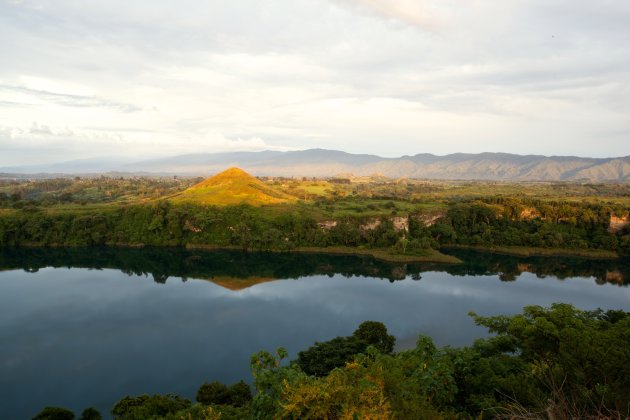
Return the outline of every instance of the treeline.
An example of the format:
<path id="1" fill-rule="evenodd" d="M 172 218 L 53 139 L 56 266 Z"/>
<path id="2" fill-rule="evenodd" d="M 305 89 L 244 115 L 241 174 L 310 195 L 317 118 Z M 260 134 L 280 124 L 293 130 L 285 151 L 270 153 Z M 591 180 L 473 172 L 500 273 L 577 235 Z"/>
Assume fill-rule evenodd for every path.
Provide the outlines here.
<path id="1" fill-rule="evenodd" d="M 361 220 L 356 217 L 338 221 L 337 225 L 329 229 L 321 228 L 307 210 L 301 212 L 300 207 L 272 208 L 260 208 L 243 205 L 223 207 L 205 207 L 193 205 L 174 205 L 166 201 L 156 204 L 113 207 L 107 212 L 84 214 L 71 212 L 52 214 L 42 211 L 26 211 L 0 216 L 0 246 L 29 245 L 62 246 L 133 245 L 178 246 L 190 244 L 225 246 L 235 246 L 245 250 L 289 250 L 299 246 L 309 246 L 324 247 L 333 245 L 381 247 L 395 246 L 404 233 L 396 231 L 388 218 L 375 230 L 363 229 Z"/>
<path id="2" fill-rule="evenodd" d="M 511 246 L 581 249 L 604 249 L 630 256 L 630 225 L 615 233 L 608 232 L 611 215 L 626 216 L 627 210 L 622 208 L 616 209 L 603 205 L 564 202 L 554 203 L 524 203 L 515 198 L 450 204 L 445 215 L 430 227 L 425 226 L 421 214 L 412 212 L 402 216 L 408 217 L 408 230 L 394 224 L 393 216 L 382 216 L 375 225 L 373 218 L 350 216 L 339 218 L 325 226 L 319 224 L 308 205 L 276 207 L 253 207 L 245 205 L 222 207 L 205 207 L 193 205 L 174 205 L 166 201 L 148 205 L 114 206 L 100 213 L 83 213 L 77 212 L 51 213 L 34 208 L 0 216 L 0 246 L 40 245 L 45 246 L 153 245 L 158 246 L 205 245 L 237 247 L 244 250 L 289 250 L 299 247 L 320 247 L 337 246 L 393 249 L 402 254 L 418 252 L 424 249 L 450 245 Z"/>
<path id="3" fill-rule="evenodd" d="M 519 315 L 486 317 L 471 314 L 477 324 L 496 334 L 490 338 L 477 340 L 472 346 L 459 348 L 437 348 L 429 337 L 420 336 L 414 349 L 393 353 L 394 340 L 382 323 L 366 321 L 350 336 L 319 343 L 298 354 L 298 358 L 290 363 L 282 363 L 288 354 L 281 348 L 274 354 L 263 351 L 251 356 L 254 395 L 243 382 L 228 386 L 215 382 L 202 384 L 194 403 L 177 395 L 125 396 L 110 410 L 115 419 L 221 419 L 368 418 L 391 419 L 427 418 L 536 418 L 543 413 L 550 418 L 628 418 L 630 411 L 630 314 L 622 311 L 581 311 L 568 304 L 554 304 L 549 308 L 529 305 Z M 62 412 L 63 408 L 47 407 L 35 419 L 72 419 L 73 413 L 65 409 L 65 417 L 46 417 L 45 413 Z"/>
<path id="4" fill-rule="evenodd" d="M 429 235 L 442 245 L 515 246 L 550 248 L 586 249 L 600 249 L 620 252 L 625 255 L 630 254 L 630 224 L 616 233 L 608 232 L 612 215 L 627 216 L 628 210 L 619 206 L 613 207 L 603 204 L 596 204 L 565 202 L 543 202 L 536 200 L 521 200 L 513 198 L 491 198 L 472 202 L 450 204 L 446 217 L 427 229 Z"/>

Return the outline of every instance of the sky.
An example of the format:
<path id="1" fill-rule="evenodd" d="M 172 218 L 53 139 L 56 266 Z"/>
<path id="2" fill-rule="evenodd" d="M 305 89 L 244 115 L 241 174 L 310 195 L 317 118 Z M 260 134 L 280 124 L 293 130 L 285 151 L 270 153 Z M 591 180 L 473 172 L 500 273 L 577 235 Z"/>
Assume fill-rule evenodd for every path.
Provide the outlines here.
<path id="1" fill-rule="evenodd" d="M 630 1 L 624 0 L 365 0 L 0 0 L 0 166 L 48 163 L 96 157 L 136 160 L 190 153 L 324 148 L 391 157 L 421 153 L 491 152 L 602 157 L 630 156 Z"/>

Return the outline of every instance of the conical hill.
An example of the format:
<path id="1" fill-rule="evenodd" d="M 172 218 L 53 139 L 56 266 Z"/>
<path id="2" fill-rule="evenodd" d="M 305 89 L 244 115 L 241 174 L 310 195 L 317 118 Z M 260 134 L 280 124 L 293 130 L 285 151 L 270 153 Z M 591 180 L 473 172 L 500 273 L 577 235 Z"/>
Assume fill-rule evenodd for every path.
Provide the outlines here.
<path id="1" fill-rule="evenodd" d="M 192 186 L 176 196 L 172 197 L 172 200 L 178 202 L 190 202 L 207 205 L 224 205 L 247 204 L 254 205 L 277 204 L 295 201 L 295 198 L 273 188 L 265 184 L 261 181 L 239 168 L 233 167 L 204 180 L 197 184 Z"/>

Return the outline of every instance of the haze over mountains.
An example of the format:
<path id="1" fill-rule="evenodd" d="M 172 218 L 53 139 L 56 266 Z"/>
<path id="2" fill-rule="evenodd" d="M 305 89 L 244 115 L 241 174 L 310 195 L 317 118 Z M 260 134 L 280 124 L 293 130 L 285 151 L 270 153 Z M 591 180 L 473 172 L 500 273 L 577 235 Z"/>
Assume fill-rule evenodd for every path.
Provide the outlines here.
<path id="1" fill-rule="evenodd" d="M 50 165 L 6 167 L 0 169 L 0 173 L 27 174 L 45 173 L 56 174 L 79 174 L 120 172 L 134 174 L 149 174 L 199 176 L 209 176 L 232 166 L 237 166 L 256 176 L 326 177 L 354 175 L 361 176 L 378 174 L 394 178 L 404 177 L 426 179 L 497 180 L 514 181 L 573 181 L 596 182 L 630 182 L 630 156 L 614 158 L 588 158 L 565 156 L 518 155 L 505 153 L 455 154 L 440 156 L 425 154 L 388 158 L 365 154 L 352 154 L 335 150 L 311 149 L 309 150 L 284 152 L 274 151 L 249 152 L 209 153 L 192 154 L 135 162 L 121 161 L 114 158 L 77 160 Z"/>

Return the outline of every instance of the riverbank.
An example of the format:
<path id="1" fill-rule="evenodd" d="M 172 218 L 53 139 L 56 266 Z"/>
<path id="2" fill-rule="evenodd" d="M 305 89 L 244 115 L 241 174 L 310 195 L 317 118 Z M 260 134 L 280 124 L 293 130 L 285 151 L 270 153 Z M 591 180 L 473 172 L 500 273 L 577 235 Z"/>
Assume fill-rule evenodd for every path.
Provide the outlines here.
<path id="1" fill-rule="evenodd" d="M 370 256 L 380 261 L 392 263 L 428 263 L 459 264 L 463 262 L 456 257 L 444 254 L 436 250 L 430 249 L 424 250 L 417 254 L 401 254 L 393 253 L 387 249 L 377 248 L 373 249 L 336 246 L 334 247 L 299 247 L 288 250 L 264 250 L 269 252 L 316 253 L 339 255 L 365 255 Z M 242 247 L 230 246 L 222 246 L 198 244 L 187 244 L 184 248 L 189 249 L 218 250 L 242 250 Z"/>
<path id="2" fill-rule="evenodd" d="M 616 252 L 607 250 L 587 249 L 551 248 L 528 247 L 506 246 L 483 246 L 461 245 L 449 245 L 444 249 L 470 249 L 480 251 L 500 254 L 526 257 L 541 256 L 574 257 L 597 259 L 616 259 L 620 257 Z"/>
<path id="3" fill-rule="evenodd" d="M 197 249 L 210 251 L 217 250 L 249 251 L 256 252 L 272 252 L 279 253 L 283 252 L 304 253 L 319 253 L 337 255 L 365 255 L 370 256 L 380 261 L 391 263 L 426 263 L 459 264 L 463 262 L 454 256 L 447 255 L 433 249 L 422 250 L 415 254 L 400 254 L 394 253 L 387 249 L 381 248 L 361 248 L 337 246 L 329 247 L 299 247 L 287 250 L 269 249 L 250 249 L 244 250 L 243 247 L 237 246 L 206 244 L 186 244 L 182 246 L 173 246 L 193 250 Z M 60 244 L 27 243 L 19 246 L 25 248 L 76 248 L 76 246 L 71 246 Z M 146 246 L 156 246 L 140 243 L 110 243 L 105 246 L 115 248 L 143 248 Z"/>
<path id="4" fill-rule="evenodd" d="M 463 262 L 456 257 L 444 254 L 436 250 L 431 249 L 423 250 L 422 253 L 414 254 L 400 254 L 392 253 L 386 249 L 365 249 L 346 247 L 302 247 L 292 250 L 296 252 L 338 254 L 349 255 L 368 255 L 378 260 L 386 262 L 411 263 L 419 263 L 423 262 L 430 263 L 459 264 Z"/>
<path id="5" fill-rule="evenodd" d="M 414 254 L 399 254 L 385 248 L 369 248 L 333 246 L 329 247 L 298 247 L 286 250 L 272 249 L 247 249 L 250 251 L 312 253 L 319 253 L 337 255 L 367 255 L 384 262 L 395 263 L 427 263 L 460 264 L 461 260 L 454 256 L 445 254 L 437 250 L 429 249 L 418 251 Z M 591 249 L 550 248 L 505 246 L 448 245 L 443 249 L 467 249 L 498 254 L 526 257 L 575 257 L 591 259 L 616 259 L 621 257 L 615 251 Z M 173 245 L 172 246 L 186 249 L 213 250 L 244 250 L 241 246 L 205 244 L 189 244 L 181 246 Z M 56 248 L 75 247 L 62 244 L 27 243 L 19 246 L 27 248 Z M 121 248 L 143 248 L 147 246 L 156 246 L 140 243 L 107 243 L 106 247 Z"/>

